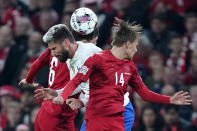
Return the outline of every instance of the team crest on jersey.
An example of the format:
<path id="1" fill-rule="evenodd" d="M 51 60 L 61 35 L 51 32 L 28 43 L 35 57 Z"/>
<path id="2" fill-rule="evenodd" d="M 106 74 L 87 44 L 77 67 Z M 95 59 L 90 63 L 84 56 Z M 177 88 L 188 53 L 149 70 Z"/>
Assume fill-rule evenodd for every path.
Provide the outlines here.
<path id="1" fill-rule="evenodd" d="M 79 73 L 83 73 L 81 74 L 86 75 L 86 74 L 88 71 L 90 69 L 85 66 L 82 66 L 80 70 L 79 69 Z"/>

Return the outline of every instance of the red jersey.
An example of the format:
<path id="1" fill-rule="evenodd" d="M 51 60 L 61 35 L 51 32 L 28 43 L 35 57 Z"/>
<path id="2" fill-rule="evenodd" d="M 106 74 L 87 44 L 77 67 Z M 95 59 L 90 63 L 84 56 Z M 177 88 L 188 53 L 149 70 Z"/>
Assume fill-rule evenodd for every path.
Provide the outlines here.
<path id="1" fill-rule="evenodd" d="M 121 112 L 125 110 L 123 106 L 124 96 L 127 90 L 129 84 L 133 89 L 135 91 L 144 99 L 151 102 L 155 102 L 169 104 L 169 97 L 160 95 L 148 90 L 142 81 L 139 75 L 136 67 L 134 63 L 130 60 L 125 59 L 121 60 L 117 59 L 110 51 L 102 51 L 102 52 L 95 54 L 87 60 L 77 74 L 66 86 L 64 90 L 61 95 L 63 96 L 64 100 L 66 100 L 80 83 L 88 80 L 89 78 L 90 92 L 89 102 L 86 111 L 86 119 L 93 117 L 99 116 L 103 116 L 112 115 Z"/>
<path id="2" fill-rule="evenodd" d="M 35 79 L 36 75 L 40 69 L 47 65 L 49 65 L 49 72 L 48 87 L 53 89 L 56 90 L 63 88 L 68 82 L 70 79 L 70 73 L 68 68 L 66 62 L 63 63 L 59 62 L 58 58 L 52 56 L 49 48 L 47 48 L 36 60 L 32 65 L 26 77 L 26 81 L 29 83 L 33 83 Z M 77 110 L 72 110 L 68 105 L 64 104 L 65 105 L 61 106 L 62 108 L 57 107 L 57 108 L 61 110 L 58 110 L 62 112 L 61 115 L 65 117 L 65 120 L 67 116 L 72 116 L 77 114 Z M 51 113 L 52 114 L 56 114 L 58 113 L 56 109 L 56 107 L 53 107 L 51 106 L 53 105 L 51 101 L 43 101 L 42 104 L 41 108 L 42 108 L 46 109 L 44 110 Z M 76 95 L 72 97 L 79 97 Z"/>
<path id="3" fill-rule="evenodd" d="M 41 68 L 45 66 L 50 64 L 49 68 L 49 72 L 48 87 L 53 89 L 56 90 L 63 88 L 68 82 L 70 79 L 69 69 L 68 68 L 66 62 L 63 63 L 59 62 L 58 58 L 52 56 L 50 51 L 51 50 L 47 48 L 36 60 L 32 65 L 27 75 L 26 80 L 29 83 L 33 83 L 33 82 L 35 79 L 36 75 Z"/>

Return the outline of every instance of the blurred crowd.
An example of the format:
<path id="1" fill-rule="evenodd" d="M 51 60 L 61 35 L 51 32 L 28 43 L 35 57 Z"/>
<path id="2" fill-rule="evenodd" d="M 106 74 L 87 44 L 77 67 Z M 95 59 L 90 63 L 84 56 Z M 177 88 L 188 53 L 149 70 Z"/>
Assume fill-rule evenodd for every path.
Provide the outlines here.
<path id="1" fill-rule="evenodd" d="M 133 60 L 137 65 L 140 74 L 143 80 L 149 89 L 155 92 L 171 96 L 178 91 L 182 90 L 190 92 L 193 101 L 191 106 L 183 106 L 179 107 L 170 105 L 164 105 L 149 103 L 144 101 L 134 92 L 130 89 L 130 97 L 135 109 L 135 122 L 133 127 L 133 131 L 197 131 L 197 0 L 0 0 L 0 131 L 33 131 L 35 117 L 39 109 L 39 104 L 36 103 L 33 97 L 35 90 L 29 87 L 20 88 L 17 83 L 25 77 L 31 65 L 35 60 L 47 46 L 43 43 L 42 38 L 43 34 L 52 26 L 59 23 L 65 24 L 70 28 L 70 17 L 74 10 L 80 7 L 87 7 L 93 10 L 98 16 L 99 37 L 96 45 L 104 49 L 110 49 L 111 45 L 114 17 L 117 17 L 128 21 L 137 23 L 142 25 L 144 29 L 139 39 L 138 51 Z M 48 66 L 41 70 L 37 76 L 37 82 L 46 87 L 48 83 Z M 77 115 L 75 123 L 77 131 L 79 129 L 83 118 L 83 110 Z"/>

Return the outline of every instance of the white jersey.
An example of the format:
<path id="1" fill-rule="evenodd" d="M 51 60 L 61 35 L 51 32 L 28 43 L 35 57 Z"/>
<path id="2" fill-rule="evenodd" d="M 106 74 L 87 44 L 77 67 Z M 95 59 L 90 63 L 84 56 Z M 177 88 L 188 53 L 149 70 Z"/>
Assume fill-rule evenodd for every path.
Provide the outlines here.
<path id="1" fill-rule="evenodd" d="M 93 54 L 98 52 L 103 50 L 101 49 L 92 43 L 84 43 L 80 41 L 77 41 L 78 47 L 72 59 L 68 59 L 66 62 L 70 72 L 70 79 L 71 79 L 76 75 L 79 70 L 83 65 L 87 59 L 93 55 Z M 86 105 L 88 101 L 89 97 L 89 80 L 86 82 L 84 82 L 79 85 L 75 90 L 72 95 L 73 95 L 82 91 L 86 94 L 79 99 Z M 63 89 L 59 90 L 58 89 L 58 94 L 62 94 L 61 93 Z"/>
<path id="2" fill-rule="evenodd" d="M 68 59 L 66 62 L 70 72 L 70 79 L 71 79 L 76 75 L 79 70 L 83 65 L 87 59 L 93 55 L 95 53 L 96 53 L 103 50 L 101 49 L 95 45 L 91 43 L 84 43 L 80 41 L 77 41 L 78 47 L 72 59 Z M 80 100 L 85 104 L 83 105 L 87 105 L 89 98 L 89 80 L 86 82 L 84 82 L 79 85 L 75 90 L 72 95 L 73 95 L 82 91 L 86 94 L 80 94 Z M 128 104 L 129 102 L 129 93 L 127 92 L 124 96 L 124 106 Z M 63 89 L 57 90 L 58 94 L 60 95 L 64 88 Z"/>

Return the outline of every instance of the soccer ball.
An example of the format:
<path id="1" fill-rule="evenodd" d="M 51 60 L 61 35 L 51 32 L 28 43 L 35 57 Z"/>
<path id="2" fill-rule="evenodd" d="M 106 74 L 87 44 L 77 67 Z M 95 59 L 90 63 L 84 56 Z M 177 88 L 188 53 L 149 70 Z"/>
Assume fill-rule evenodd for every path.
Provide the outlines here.
<path id="1" fill-rule="evenodd" d="M 97 25 L 97 17 L 95 13 L 94 13 L 91 9 L 87 8 L 82 7 L 84 8 L 80 8 L 76 10 L 75 10 L 71 17 L 70 24 L 73 30 L 83 35 L 87 35 L 93 32 L 95 28 Z"/>

